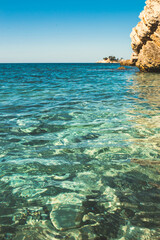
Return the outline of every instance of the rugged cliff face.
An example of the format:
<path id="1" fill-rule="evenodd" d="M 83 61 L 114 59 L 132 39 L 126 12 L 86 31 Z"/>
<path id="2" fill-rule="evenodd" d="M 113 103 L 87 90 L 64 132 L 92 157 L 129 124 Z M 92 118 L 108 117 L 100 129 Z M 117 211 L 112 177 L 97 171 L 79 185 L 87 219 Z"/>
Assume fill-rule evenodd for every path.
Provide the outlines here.
<path id="1" fill-rule="evenodd" d="M 147 0 L 146 5 L 144 9 L 139 16 L 141 20 L 138 24 L 132 31 L 131 35 L 132 45 L 133 52 L 131 61 L 135 63 L 137 67 L 139 67 L 141 71 L 158 72 L 160 72 L 160 0 Z"/>

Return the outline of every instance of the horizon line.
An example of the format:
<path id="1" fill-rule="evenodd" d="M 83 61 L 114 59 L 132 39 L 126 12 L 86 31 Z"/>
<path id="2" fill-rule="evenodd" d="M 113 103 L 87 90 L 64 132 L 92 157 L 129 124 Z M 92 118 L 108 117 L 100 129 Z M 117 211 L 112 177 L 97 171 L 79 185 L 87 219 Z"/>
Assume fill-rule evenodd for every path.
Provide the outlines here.
<path id="1" fill-rule="evenodd" d="M 106 64 L 106 63 L 102 63 L 92 62 L 0 62 L 0 64 L 81 64 L 82 63 L 82 64 L 86 63 L 87 65 L 87 63 L 92 64 Z M 119 64 L 118 62 L 116 63 L 113 64 Z M 107 63 L 107 64 L 111 64 L 113 63 Z"/>

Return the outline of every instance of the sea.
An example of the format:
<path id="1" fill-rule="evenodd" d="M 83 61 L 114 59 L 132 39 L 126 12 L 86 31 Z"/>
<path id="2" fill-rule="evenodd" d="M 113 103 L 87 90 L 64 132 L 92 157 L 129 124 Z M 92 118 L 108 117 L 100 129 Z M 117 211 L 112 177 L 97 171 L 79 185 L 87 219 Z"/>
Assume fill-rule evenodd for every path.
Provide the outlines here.
<path id="1" fill-rule="evenodd" d="M 142 73 L 135 67 L 128 67 L 124 70 L 118 69 L 119 64 L 77 64 L 44 64 L 0 64 L 0 240 L 7 240 L 146 240 L 160 240 L 160 74 Z"/>

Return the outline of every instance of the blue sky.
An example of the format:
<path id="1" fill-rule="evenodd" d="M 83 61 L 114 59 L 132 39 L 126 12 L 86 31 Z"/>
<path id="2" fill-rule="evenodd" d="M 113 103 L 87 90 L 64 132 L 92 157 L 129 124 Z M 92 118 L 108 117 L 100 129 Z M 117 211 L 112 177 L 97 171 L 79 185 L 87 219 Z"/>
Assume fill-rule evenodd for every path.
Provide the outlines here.
<path id="1" fill-rule="evenodd" d="M 132 29 L 139 21 L 138 17 L 144 6 L 144 1 L 138 0 L 103 0 L 99 1 L 93 0 L 56 0 L 26 0 L 0 0 L 0 30 L 1 34 L 0 41 L 0 62 L 94 62 L 108 55 L 114 55 L 118 57 L 130 58 L 131 52 L 131 46 L 130 33 Z"/>

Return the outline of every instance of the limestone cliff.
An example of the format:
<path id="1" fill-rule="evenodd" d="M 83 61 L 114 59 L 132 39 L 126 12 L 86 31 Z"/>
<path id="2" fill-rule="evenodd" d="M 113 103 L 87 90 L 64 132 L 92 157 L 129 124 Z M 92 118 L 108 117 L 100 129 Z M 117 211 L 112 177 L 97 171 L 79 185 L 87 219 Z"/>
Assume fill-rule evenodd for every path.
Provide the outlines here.
<path id="1" fill-rule="evenodd" d="M 135 63 L 136 66 L 140 68 L 141 71 L 158 72 L 160 72 L 160 0 L 147 0 L 146 5 L 144 9 L 139 16 L 141 20 L 138 24 L 132 31 L 131 35 L 132 45 L 133 52 L 131 61 Z"/>

